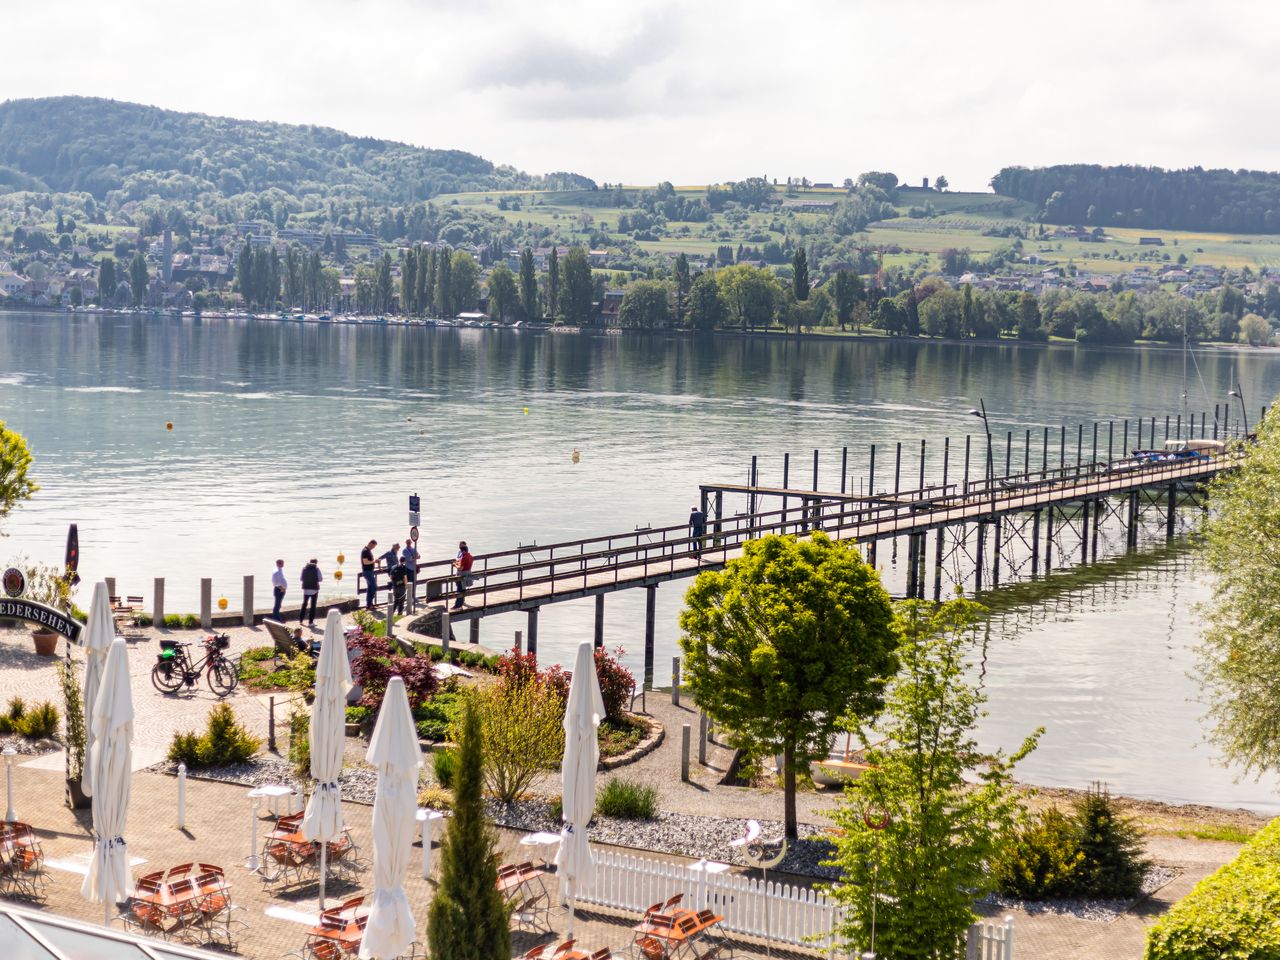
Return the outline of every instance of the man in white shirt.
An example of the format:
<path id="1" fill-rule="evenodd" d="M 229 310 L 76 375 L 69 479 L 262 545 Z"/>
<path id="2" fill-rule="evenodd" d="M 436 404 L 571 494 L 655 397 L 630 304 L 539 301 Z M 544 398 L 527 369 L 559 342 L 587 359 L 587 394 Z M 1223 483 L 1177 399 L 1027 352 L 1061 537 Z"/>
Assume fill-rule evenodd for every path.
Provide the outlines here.
<path id="1" fill-rule="evenodd" d="M 272 581 L 274 600 L 272 619 L 281 623 L 281 607 L 287 588 L 287 580 L 283 571 L 284 561 L 279 558 L 276 562 L 276 569 L 272 575 Z"/>

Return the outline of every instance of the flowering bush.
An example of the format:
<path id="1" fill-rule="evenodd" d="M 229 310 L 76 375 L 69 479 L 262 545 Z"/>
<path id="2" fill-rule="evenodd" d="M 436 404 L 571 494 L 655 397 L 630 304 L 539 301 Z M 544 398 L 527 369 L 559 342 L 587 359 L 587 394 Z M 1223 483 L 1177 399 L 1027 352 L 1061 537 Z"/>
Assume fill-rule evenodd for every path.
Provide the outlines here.
<path id="1" fill-rule="evenodd" d="M 630 704 L 630 698 L 635 685 L 634 675 L 619 662 L 625 651 L 619 646 L 611 656 L 603 647 L 595 650 L 595 668 L 605 709 L 605 719 L 612 721 L 620 720 Z"/>
<path id="2" fill-rule="evenodd" d="M 546 687 L 557 695 L 562 705 L 568 699 L 570 675 L 558 665 L 539 671 L 537 663 L 536 655 L 531 653 L 520 653 L 514 650 L 498 659 L 499 686 L 504 690 L 514 690 L 530 680 Z"/>
<path id="3" fill-rule="evenodd" d="M 350 645 L 358 651 L 352 662 L 352 678 L 364 688 L 359 704 L 376 711 L 380 707 L 389 679 L 395 675 L 403 679 L 411 708 L 417 709 L 439 690 L 439 682 L 429 657 L 424 655 L 405 655 L 393 650 L 386 638 L 363 633 L 350 640 Z"/>

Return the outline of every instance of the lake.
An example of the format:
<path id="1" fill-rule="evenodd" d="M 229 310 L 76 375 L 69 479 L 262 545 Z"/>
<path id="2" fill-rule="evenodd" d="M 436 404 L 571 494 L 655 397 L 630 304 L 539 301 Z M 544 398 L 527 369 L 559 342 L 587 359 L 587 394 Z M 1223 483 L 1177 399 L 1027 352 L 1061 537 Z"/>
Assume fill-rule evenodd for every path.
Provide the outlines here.
<path id="1" fill-rule="evenodd" d="M 1103 350 L 1069 346 L 555 334 L 496 330 L 407 328 L 133 316 L 0 313 L 0 417 L 30 439 L 42 491 L 7 521 L 4 553 L 60 562 L 68 522 L 79 523 L 84 579 L 116 576 L 119 592 L 150 595 L 153 576 L 166 576 L 168 611 L 196 610 L 201 576 L 238 607 L 243 574 L 256 573 L 261 606 L 275 557 L 285 558 L 291 582 L 307 558 L 318 557 L 331 587 L 339 553 L 350 584 L 360 548 L 372 536 L 385 546 L 405 535 L 407 495 L 421 494 L 423 555 L 449 558 L 462 537 L 478 552 L 684 522 L 703 482 L 746 482 L 751 455 L 759 455 L 761 483 L 781 484 L 783 453 L 792 453 L 792 484 L 811 483 L 812 449 L 821 449 L 821 486 L 838 488 L 841 449 L 847 447 L 853 488 L 865 476 L 869 447 L 877 443 L 881 465 L 896 441 L 951 442 L 957 452 L 972 433 L 978 471 L 983 426 L 967 412 L 984 399 L 994 434 L 1156 415 L 1180 412 L 1185 358 L 1179 349 Z M 1050 729 L 1022 773 L 1033 782 L 1080 787 L 1101 777 L 1118 793 L 1280 810 L 1275 781 L 1235 783 L 1201 740 L 1192 651 L 1197 635 L 1194 605 L 1209 595 L 1190 551 L 1161 549 L 1141 564 L 1118 563 L 1111 578 L 1051 581 L 1052 597 L 1035 594 L 993 618 L 981 670 L 990 703 L 984 738 L 1009 746 L 1038 724 Z M 1194 350 L 1186 379 L 1189 410 L 1211 412 L 1238 377 L 1254 421 L 1261 406 L 1280 391 L 1280 366 L 1271 350 Z M 538 632 L 543 659 L 568 659 L 579 640 L 591 637 L 593 602 L 544 607 Z M 606 600 L 606 639 L 636 668 L 643 641 L 643 591 Z M 657 590 L 657 682 L 668 683 L 683 585 L 679 581 Z M 524 617 L 508 615 L 482 621 L 481 642 L 504 647 Z M 885 549 L 879 558 L 891 589 L 901 590 L 901 571 Z"/>

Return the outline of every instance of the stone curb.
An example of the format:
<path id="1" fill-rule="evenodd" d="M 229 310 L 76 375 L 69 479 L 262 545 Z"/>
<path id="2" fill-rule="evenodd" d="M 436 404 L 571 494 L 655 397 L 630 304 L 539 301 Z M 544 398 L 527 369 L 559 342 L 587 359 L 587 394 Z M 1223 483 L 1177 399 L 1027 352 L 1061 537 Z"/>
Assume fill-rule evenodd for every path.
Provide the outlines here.
<path id="1" fill-rule="evenodd" d="M 647 726 L 648 732 L 635 747 L 619 756 L 600 760 L 598 770 L 610 771 L 635 762 L 641 759 L 659 747 L 663 741 L 665 734 L 665 730 L 661 723 L 652 717 L 635 714 L 627 714 L 633 719 L 639 720 Z"/>

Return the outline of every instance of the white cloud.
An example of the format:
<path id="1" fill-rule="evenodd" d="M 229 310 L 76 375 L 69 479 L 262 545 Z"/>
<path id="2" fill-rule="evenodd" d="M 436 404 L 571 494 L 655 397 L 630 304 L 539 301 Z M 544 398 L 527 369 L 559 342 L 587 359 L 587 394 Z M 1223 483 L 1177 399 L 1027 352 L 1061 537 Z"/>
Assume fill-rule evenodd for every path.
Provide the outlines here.
<path id="1" fill-rule="evenodd" d="M 572 0 L 547 5 L 481 0 L 226 0 L 215 6 L 141 0 L 125 3 L 47 0 L 8 12 L 8 50 L 0 62 L 0 91 L 11 98 L 76 92 L 247 118 L 323 124 L 361 134 L 470 150 L 536 172 L 571 168 L 601 180 L 703 182 L 760 173 L 837 181 L 866 169 L 891 169 L 907 180 L 946 173 L 954 185 L 980 189 L 1000 166 L 1011 163 L 1102 162 L 1272 168 L 1277 163 L 1267 95 L 1280 81 L 1280 64 L 1267 47 L 1280 23 L 1280 8 L 1244 2 L 1085 2 L 1047 7 L 1002 0 L 880 2 L 820 0 L 803 4 L 637 2 L 625 7 Z"/>

